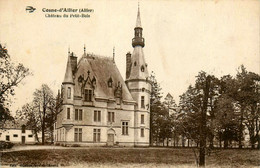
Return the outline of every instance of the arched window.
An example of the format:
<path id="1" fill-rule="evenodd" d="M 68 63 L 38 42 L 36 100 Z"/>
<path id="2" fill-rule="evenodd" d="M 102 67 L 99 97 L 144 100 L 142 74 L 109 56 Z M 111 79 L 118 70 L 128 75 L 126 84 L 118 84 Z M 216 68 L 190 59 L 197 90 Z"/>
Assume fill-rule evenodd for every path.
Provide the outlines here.
<path id="1" fill-rule="evenodd" d="M 111 77 L 110 77 L 108 81 L 108 87 L 111 88 L 112 88 L 113 81 Z"/>
<path id="2" fill-rule="evenodd" d="M 141 69 L 141 71 L 144 72 L 144 66 L 142 64 Z"/>

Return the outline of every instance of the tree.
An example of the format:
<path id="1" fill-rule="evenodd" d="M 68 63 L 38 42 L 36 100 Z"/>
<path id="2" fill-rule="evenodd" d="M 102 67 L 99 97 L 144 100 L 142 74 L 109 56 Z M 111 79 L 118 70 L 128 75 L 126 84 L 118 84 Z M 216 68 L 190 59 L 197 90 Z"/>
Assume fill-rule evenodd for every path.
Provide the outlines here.
<path id="1" fill-rule="evenodd" d="M 239 147 L 242 148 L 243 127 L 243 124 L 245 124 L 249 131 L 251 147 L 255 149 L 255 143 L 258 142 L 258 147 L 259 145 L 259 132 L 260 104 L 260 76 L 257 74 L 252 72 L 248 72 L 245 67 L 241 65 L 238 70 L 238 72 L 236 76 L 236 90 L 233 92 L 235 100 L 237 101 L 240 107 L 240 124 Z"/>
<path id="2" fill-rule="evenodd" d="M 156 79 L 154 72 L 152 72 L 149 78 L 151 83 L 151 89 L 150 106 L 150 145 L 153 146 L 154 139 L 158 139 L 159 131 L 159 125 L 158 121 L 159 121 L 158 117 L 159 117 L 158 113 L 162 112 L 163 106 L 160 100 L 162 96 L 161 95 L 161 88 Z"/>
<path id="3" fill-rule="evenodd" d="M 175 125 L 176 115 L 177 110 L 177 106 L 173 97 L 169 92 L 164 99 L 164 101 L 163 103 L 165 107 L 168 114 L 169 115 L 165 116 L 165 121 L 164 125 L 165 133 L 167 141 L 167 145 L 168 147 L 169 138 L 172 138 L 173 136 L 174 144 L 175 144 L 176 137 L 174 133 L 173 135 L 175 128 L 174 130 Z"/>
<path id="4" fill-rule="evenodd" d="M 39 116 L 38 110 L 39 110 L 33 103 L 33 102 L 29 103 L 25 103 L 27 104 L 23 105 L 22 110 L 18 110 L 16 113 L 16 118 L 19 120 L 25 120 L 26 122 L 26 126 L 32 129 L 33 133 L 35 136 L 37 141 L 39 142 L 38 134 L 41 130 L 41 122 Z"/>
<path id="5" fill-rule="evenodd" d="M 55 101 L 52 90 L 50 89 L 48 85 L 44 84 L 43 84 L 40 89 L 36 89 L 36 90 L 33 94 L 34 97 L 33 102 L 35 107 L 38 108 L 40 122 L 41 124 L 42 138 L 42 142 L 43 146 L 45 142 L 45 134 L 47 127 L 47 115 L 51 113 L 50 110 L 50 106 L 52 106 L 54 101 Z"/>
<path id="6" fill-rule="evenodd" d="M 11 62 L 10 54 L 9 56 L 7 49 L 0 44 L 0 75 L 1 79 L 0 84 L 0 112 L 1 110 L 0 117 L 0 126 L 4 126 L 3 125 L 7 119 L 8 120 L 13 119 L 8 108 L 10 104 L 10 96 L 12 96 L 15 94 L 14 90 L 24 78 L 30 74 L 29 69 L 23 66 L 24 65 L 20 63 L 17 65 L 13 65 L 15 64 Z"/>
<path id="7" fill-rule="evenodd" d="M 53 93 L 49 87 L 45 84 L 43 84 L 40 89 L 36 89 L 34 93 L 34 98 L 32 102 L 30 103 L 26 103 L 22 108 L 22 110 L 18 110 L 16 115 L 18 119 L 26 120 L 27 122 L 27 126 L 31 128 L 32 128 L 34 134 L 38 142 L 38 133 L 42 132 L 42 142 L 44 145 L 45 141 L 45 134 L 48 133 L 52 144 L 54 141 L 54 124 L 56 120 L 57 115 L 62 109 L 61 110 L 62 101 L 60 93 L 58 92 L 56 99 L 54 98 Z"/>

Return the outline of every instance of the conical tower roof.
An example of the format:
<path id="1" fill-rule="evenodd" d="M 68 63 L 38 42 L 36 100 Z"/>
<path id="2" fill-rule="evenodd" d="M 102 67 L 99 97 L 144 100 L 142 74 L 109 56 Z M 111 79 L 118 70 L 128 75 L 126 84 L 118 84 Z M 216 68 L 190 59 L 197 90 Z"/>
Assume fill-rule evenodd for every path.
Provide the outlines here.
<path id="1" fill-rule="evenodd" d="M 68 56 L 67 66 L 66 69 L 64 78 L 63 83 L 69 83 L 73 84 L 74 83 L 73 78 L 71 65 L 70 56 Z"/>

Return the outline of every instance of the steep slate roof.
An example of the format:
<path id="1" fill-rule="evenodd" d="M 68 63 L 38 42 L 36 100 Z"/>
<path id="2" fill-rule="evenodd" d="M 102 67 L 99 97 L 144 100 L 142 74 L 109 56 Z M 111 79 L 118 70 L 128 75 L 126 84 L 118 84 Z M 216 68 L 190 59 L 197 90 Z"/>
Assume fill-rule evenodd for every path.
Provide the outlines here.
<path id="1" fill-rule="evenodd" d="M 132 63 L 131 68 L 130 75 L 128 79 L 142 79 L 146 80 L 149 75 L 144 56 L 143 49 L 141 46 L 138 46 L 134 47 L 134 49 L 131 60 Z M 141 71 L 141 67 L 144 66 L 144 72 Z M 136 66 L 135 64 L 136 62 Z"/>
<path id="2" fill-rule="evenodd" d="M 93 79 L 93 75 L 96 79 L 96 88 L 94 92 L 96 97 L 106 98 L 113 99 L 115 98 L 114 91 L 119 81 L 121 86 L 122 84 L 122 99 L 125 100 L 130 101 L 134 101 L 121 75 L 116 65 L 111 58 L 107 57 L 85 54 L 84 54 L 80 60 L 78 64 L 77 70 L 75 74 L 75 92 L 74 92 L 76 96 L 80 96 L 81 92 L 81 87 L 78 82 L 78 78 L 80 75 L 84 75 L 84 79 L 86 79 L 88 75 L 87 71 L 90 71 L 89 75 L 90 79 Z M 112 78 L 113 82 L 112 88 L 108 88 L 108 81 L 110 77 Z"/>
<path id="3" fill-rule="evenodd" d="M 66 69 L 64 78 L 63 83 L 73 83 L 73 78 L 72 74 L 71 61 L 69 55 L 68 58 Z"/>

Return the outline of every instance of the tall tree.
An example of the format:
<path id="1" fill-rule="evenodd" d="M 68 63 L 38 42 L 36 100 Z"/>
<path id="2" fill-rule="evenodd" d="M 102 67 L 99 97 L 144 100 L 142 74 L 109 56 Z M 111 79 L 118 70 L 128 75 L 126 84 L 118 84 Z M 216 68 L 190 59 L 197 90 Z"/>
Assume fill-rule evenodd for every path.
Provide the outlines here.
<path id="1" fill-rule="evenodd" d="M 250 137 L 250 141 L 252 148 L 255 148 L 255 143 L 260 141 L 259 138 L 259 125 L 260 109 L 259 111 L 260 105 L 260 76 L 257 74 L 252 72 L 248 72 L 245 67 L 241 65 L 236 76 L 237 86 L 237 90 L 235 90 L 234 96 L 240 106 L 240 130 L 239 143 L 240 149 L 242 146 L 243 128 L 243 124 L 245 124 L 248 129 Z"/>
<path id="2" fill-rule="evenodd" d="M 161 95 L 161 88 L 159 84 L 156 79 L 155 74 L 156 73 L 152 72 L 149 78 L 150 78 L 151 85 L 151 89 L 150 106 L 150 145 L 153 146 L 154 140 L 158 138 L 158 134 L 159 126 L 157 120 L 158 122 L 158 112 L 159 114 L 161 110 L 162 112 L 163 106 L 160 100 L 162 96 Z"/>
<path id="3" fill-rule="evenodd" d="M 0 117 L 0 127 L 1 125 L 2 127 L 6 120 L 9 120 L 13 118 L 10 114 L 10 112 L 8 108 L 10 104 L 10 96 L 12 96 L 15 94 L 14 90 L 23 79 L 30 74 L 29 69 L 23 66 L 23 64 L 14 65 L 11 60 L 10 56 L 8 53 L 7 49 L 0 44 L 0 75 L 1 79 L 0 84 L 0 112 L 1 110 Z"/>
<path id="4" fill-rule="evenodd" d="M 44 146 L 45 142 L 45 133 L 47 130 L 46 131 L 47 116 L 50 112 L 49 107 L 52 106 L 52 105 L 55 100 L 52 90 L 50 89 L 48 85 L 44 84 L 43 84 L 40 89 L 36 89 L 36 90 L 33 94 L 34 98 L 33 100 L 35 107 L 38 107 L 39 116 L 41 124 L 42 138 L 42 143 Z"/>
<path id="5" fill-rule="evenodd" d="M 26 122 L 26 126 L 32 129 L 33 131 L 33 133 L 36 138 L 37 142 L 39 142 L 38 134 L 41 130 L 41 123 L 38 111 L 39 111 L 38 107 L 36 107 L 32 102 L 30 103 L 25 103 L 27 104 L 23 105 L 22 110 L 18 110 L 16 113 L 16 116 L 17 120 L 25 120 Z"/>

